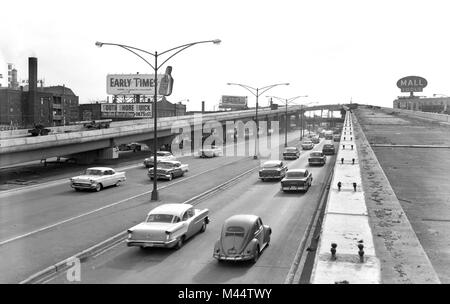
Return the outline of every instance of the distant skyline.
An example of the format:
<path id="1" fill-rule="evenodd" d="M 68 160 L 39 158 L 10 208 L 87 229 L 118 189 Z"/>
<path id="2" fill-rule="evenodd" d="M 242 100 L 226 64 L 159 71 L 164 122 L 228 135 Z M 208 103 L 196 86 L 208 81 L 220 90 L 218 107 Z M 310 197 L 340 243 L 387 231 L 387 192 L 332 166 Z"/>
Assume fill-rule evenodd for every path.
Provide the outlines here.
<path id="1" fill-rule="evenodd" d="M 297 103 L 316 102 L 321 104 L 351 102 L 392 107 L 392 101 L 399 96 L 409 96 L 396 87 L 396 81 L 402 77 L 414 75 L 426 78 L 429 85 L 416 95 L 432 97 L 434 93 L 450 95 L 450 83 L 447 76 L 450 65 L 450 43 L 447 36 L 450 23 L 448 16 L 450 4 L 446 1 L 385 1 L 330 0 L 316 1 L 241 1 L 236 0 L 218 1 L 197 0 L 151 1 L 91 1 L 87 3 L 65 0 L 61 1 L 47 0 L 37 1 L 3 2 L 0 35 L 0 84 L 7 86 L 7 63 L 13 63 L 20 79 L 28 79 L 28 57 L 38 57 L 38 78 L 44 78 L 46 85 L 66 85 L 78 95 L 81 104 L 96 100 L 106 100 L 106 75 L 116 73 L 152 73 L 149 67 L 137 57 L 117 47 L 96 48 L 95 41 L 127 44 L 153 52 L 160 52 L 179 45 L 200 40 L 221 39 L 221 45 L 206 44 L 194 46 L 178 54 L 166 64 L 173 67 L 174 86 L 172 95 L 166 98 L 172 102 L 189 99 L 188 110 L 200 110 L 202 101 L 206 101 L 206 110 L 212 110 L 217 106 L 222 95 L 248 96 L 249 107 L 255 106 L 255 97 L 242 88 L 226 84 L 232 82 L 261 87 L 275 83 L 290 82 L 290 86 L 278 86 L 260 97 L 260 106 L 268 105 L 268 95 L 286 98 L 301 95 L 310 97 L 298 99 Z"/>

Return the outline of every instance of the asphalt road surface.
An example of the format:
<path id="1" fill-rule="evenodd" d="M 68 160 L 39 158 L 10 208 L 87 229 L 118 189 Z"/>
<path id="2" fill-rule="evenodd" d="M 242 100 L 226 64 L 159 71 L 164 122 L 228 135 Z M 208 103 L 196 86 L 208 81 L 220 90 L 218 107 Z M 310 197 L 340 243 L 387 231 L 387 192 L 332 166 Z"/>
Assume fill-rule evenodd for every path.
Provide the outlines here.
<path id="1" fill-rule="evenodd" d="M 313 183 L 308 192 L 282 193 L 279 181 L 263 182 L 258 179 L 257 170 L 239 181 L 232 186 L 214 196 L 200 202 L 196 208 L 209 208 L 211 221 L 206 232 L 197 235 L 186 242 L 180 250 L 156 248 L 150 248 L 143 250 L 137 247 L 129 247 L 123 242 L 82 264 L 80 283 L 273 283 L 284 283 L 296 253 L 297 248 L 318 203 L 324 181 L 332 168 L 333 157 L 329 157 L 327 164 L 322 167 L 308 167 L 307 159 L 310 151 L 302 153 L 298 160 L 290 161 L 288 165 L 290 169 L 307 167 L 313 174 Z M 226 218 L 235 214 L 255 214 L 261 216 L 263 222 L 272 228 L 271 244 L 263 252 L 258 262 L 254 265 L 248 262 L 238 263 L 232 262 L 218 263 L 212 256 L 213 247 L 220 234 L 222 224 Z M 67 280 L 66 273 L 62 273 L 49 283 L 72 283 Z M 323 142 L 314 149 L 321 149 Z"/>
<path id="2" fill-rule="evenodd" d="M 92 246 L 142 221 L 149 210 L 162 203 L 181 203 L 246 171 L 259 165 L 259 161 L 249 157 L 240 157 L 220 157 L 209 159 L 201 159 L 193 157 L 182 158 L 183 162 L 189 164 L 190 170 L 185 177 L 175 179 L 171 182 L 159 181 L 160 202 L 150 202 L 150 193 L 152 189 L 152 183 L 146 175 L 147 170 L 141 165 L 142 161 L 126 170 L 127 181 L 119 187 L 106 188 L 100 192 L 74 192 L 66 179 L 56 183 L 18 190 L 11 193 L 0 193 L 0 264 L 0 283 L 13 283 L 18 282 L 33 274 L 74 254 Z M 294 132 L 289 135 L 294 144 L 298 144 L 298 134 Z M 238 196 L 246 191 L 229 189 Z M 81 172 L 73 172 L 74 176 Z M 275 190 L 279 185 L 273 185 Z M 293 249 L 299 244 L 293 244 Z M 214 211 L 214 206 L 209 208 Z"/>
<path id="3" fill-rule="evenodd" d="M 414 230 L 442 283 L 450 283 L 450 236 L 448 232 L 450 228 L 450 127 L 408 117 L 388 114 L 376 109 L 358 108 L 355 113 L 374 152 Z"/>

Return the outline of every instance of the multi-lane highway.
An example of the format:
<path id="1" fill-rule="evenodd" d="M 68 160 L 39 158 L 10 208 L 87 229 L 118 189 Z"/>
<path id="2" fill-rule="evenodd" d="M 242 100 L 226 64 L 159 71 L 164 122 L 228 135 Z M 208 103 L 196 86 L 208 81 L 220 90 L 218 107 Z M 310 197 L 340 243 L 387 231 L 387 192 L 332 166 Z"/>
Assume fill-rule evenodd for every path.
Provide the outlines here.
<path id="1" fill-rule="evenodd" d="M 298 160 L 290 161 L 288 165 L 290 169 L 307 167 L 312 171 L 314 179 L 312 188 L 306 193 L 282 193 L 279 181 L 269 182 L 260 182 L 256 171 L 239 180 L 231 187 L 207 199 L 197 203 L 197 207 L 210 209 L 211 222 L 205 233 L 199 234 L 185 244 L 180 250 L 151 248 L 143 250 L 135 247 L 130 248 L 123 242 L 106 252 L 83 264 L 81 271 L 81 283 L 250 283 L 283 283 L 288 275 L 298 247 L 317 206 L 325 180 L 333 165 L 334 158 L 332 156 L 324 167 L 308 167 L 309 151 L 303 153 Z M 212 256 L 214 243 L 219 237 L 222 224 L 226 218 L 235 214 L 255 214 L 261 216 L 263 222 L 272 228 L 271 242 L 255 265 L 248 263 L 218 263 Z M 66 273 L 62 274 L 49 282 L 56 283 L 66 283 Z M 315 148 L 321 149 L 322 143 Z"/>
<path id="2" fill-rule="evenodd" d="M 102 241 L 142 221 L 149 210 L 162 203 L 180 203 L 185 201 L 259 166 L 260 161 L 247 156 L 206 159 L 185 156 L 182 161 L 189 164 L 190 170 L 186 176 L 169 182 L 160 181 L 159 185 L 161 202 L 150 202 L 151 183 L 141 162 L 126 167 L 127 182 L 119 187 L 108 188 L 98 193 L 88 192 L 76 192 L 71 189 L 67 180 L 57 181 L 44 185 L 0 195 L 0 253 L 3 258 L 0 262 L 0 282 L 9 283 L 18 282 L 38 271 Z M 211 247 L 218 234 L 222 222 L 229 215 L 239 213 L 257 213 L 274 229 L 273 242 L 256 266 L 266 263 L 264 268 L 274 272 L 274 276 L 263 276 L 268 280 L 282 282 L 292 262 L 295 251 L 317 203 L 322 183 L 330 167 L 329 162 L 325 168 L 311 168 L 315 177 L 312 188 L 305 194 L 280 194 L 278 183 L 262 183 L 257 180 L 257 170 L 252 171 L 240 179 L 231 187 L 200 202 L 200 206 L 210 208 L 212 221 L 206 233 L 189 241 L 183 249 L 177 252 L 162 250 L 143 252 L 130 248 L 123 248 L 123 244 L 92 261 L 99 261 L 103 258 L 132 254 L 126 264 L 132 269 L 141 269 L 139 262 L 132 268 L 133 258 L 145 255 L 143 260 L 156 258 L 170 261 L 166 266 L 159 262 L 161 268 L 153 270 L 162 275 L 157 278 L 162 282 L 169 281 L 162 274 L 164 268 L 191 262 L 195 269 L 195 263 L 201 263 L 202 257 L 211 256 Z M 174 281 L 181 282 L 191 282 L 204 281 L 192 277 L 196 272 L 192 271 L 183 277 L 172 276 Z M 305 167 L 308 153 L 303 153 L 301 159 L 290 163 L 289 168 Z M 83 282 L 89 282 L 90 277 L 94 280 L 103 273 L 89 273 L 84 270 Z M 249 272 L 248 282 L 258 282 L 263 278 L 257 273 Z M 298 134 L 291 133 L 290 138 L 293 143 L 298 144 Z M 119 281 L 133 274 L 122 271 L 122 276 L 115 277 Z M 128 282 L 143 280 L 138 276 Z M 177 255 L 180 259 L 176 264 L 171 258 L 177 259 Z M 119 262 L 115 267 L 125 267 Z M 206 259 L 204 263 L 209 263 L 211 259 Z M 82 267 L 90 267 L 88 263 Z"/>

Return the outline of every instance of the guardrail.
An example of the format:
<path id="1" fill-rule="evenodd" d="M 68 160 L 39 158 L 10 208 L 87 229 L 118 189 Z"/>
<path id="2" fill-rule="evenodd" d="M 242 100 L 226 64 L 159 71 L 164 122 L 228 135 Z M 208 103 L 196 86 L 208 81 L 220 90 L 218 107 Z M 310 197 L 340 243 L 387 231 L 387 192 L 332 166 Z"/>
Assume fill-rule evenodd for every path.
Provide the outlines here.
<path id="1" fill-rule="evenodd" d="M 358 156 L 350 113 L 347 111 L 338 151 L 334 173 L 329 194 L 321 231 L 321 235 L 311 277 L 311 283 L 320 284 L 337 284 L 341 283 L 364 284 L 376 284 L 381 283 L 381 276 L 380 263 L 375 253 L 374 243 L 367 210 L 363 188 L 361 184 L 361 175 Z"/>

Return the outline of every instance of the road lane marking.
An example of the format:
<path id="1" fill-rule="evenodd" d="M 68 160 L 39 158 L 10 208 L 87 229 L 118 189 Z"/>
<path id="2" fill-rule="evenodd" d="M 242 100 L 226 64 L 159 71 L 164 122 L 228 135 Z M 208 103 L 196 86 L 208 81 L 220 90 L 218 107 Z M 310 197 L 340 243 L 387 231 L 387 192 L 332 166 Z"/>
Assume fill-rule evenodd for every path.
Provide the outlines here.
<path id="1" fill-rule="evenodd" d="M 80 218 L 100 211 L 109 208 L 150 193 L 154 190 L 150 190 L 119 201 L 87 212 L 64 220 L 58 222 L 32 231 L 0 242 L 0 247 L 6 244 L 17 240 L 55 227 L 72 221 Z M 161 187 L 158 187 L 157 190 L 162 190 L 182 182 L 193 178 L 198 176 L 218 169 L 226 165 L 229 165 L 240 161 L 243 159 L 238 159 L 240 160 L 230 162 L 211 169 L 206 170 L 191 176 L 186 177 Z"/>

